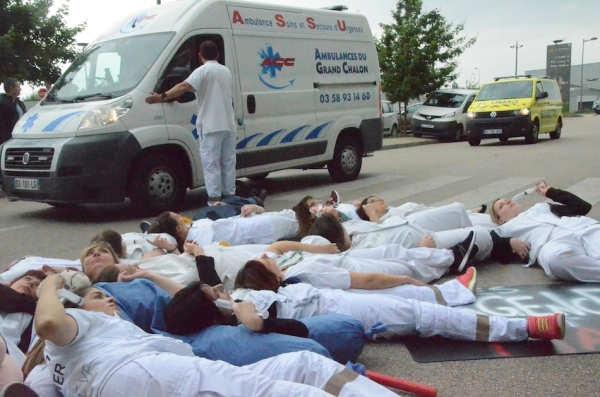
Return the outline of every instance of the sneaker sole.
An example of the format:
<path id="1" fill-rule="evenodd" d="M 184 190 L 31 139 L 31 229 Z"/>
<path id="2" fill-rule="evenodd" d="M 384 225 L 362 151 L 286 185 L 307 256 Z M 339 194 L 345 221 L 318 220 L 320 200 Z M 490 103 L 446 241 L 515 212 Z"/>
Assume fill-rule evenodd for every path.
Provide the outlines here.
<path id="1" fill-rule="evenodd" d="M 463 258 L 457 269 L 459 273 L 462 272 L 467 262 L 470 258 L 469 258 L 474 245 L 475 245 L 475 236 L 474 234 L 468 249 Z"/>

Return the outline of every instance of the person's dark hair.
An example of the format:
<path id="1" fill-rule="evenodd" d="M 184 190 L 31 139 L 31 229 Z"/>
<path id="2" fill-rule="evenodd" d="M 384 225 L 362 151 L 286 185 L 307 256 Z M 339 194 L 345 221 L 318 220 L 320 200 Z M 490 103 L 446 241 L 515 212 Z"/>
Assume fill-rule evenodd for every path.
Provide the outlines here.
<path id="1" fill-rule="evenodd" d="M 361 201 L 361 205 L 356 211 L 357 215 L 363 220 L 367 221 L 371 221 L 370 220 L 368 216 L 363 208 L 363 205 L 367 204 L 369 199 L 375 196 L 368 196 L 368 197 L 364 199 Z"/>
<path id="2" fill-rule="evenodd" d="M 22 275 L 16 278 L 10 282 L 9 286 L 11 286 L 19 280 L 29 276 L 33 277 L 41 281 L 43 281 L 47 276 L 43 271 L 39 270 L 29 270 Z"/>
<path id="3" fill-rule="evenodd" d="M 104 241 L 110 244 L 110 245 L 119 258 L 124 258 L 123 245 L 122 237 L 119 233 L 115 231 L 110 229 L 106 229 L 99 234 L 93 237 L 90 242 L 100 241 Z"/>
<path id="4" fill-rule="evenodd" d="M 177 229 L 178 223 L 173 217 L 170 212 L 167 211 L 160 214 L 150 226 L 148 230 L 148 234 L 153 234 L 166 233 L 174 237 L 178 242 L 179 250 L 183 252 L 183 242 L 179 240 Z"/>
<path id="5" fill-rule="evenodd" d="M 279 289 L 280 285 L 279 281 L 275 275 L 271 271 L 266 268 L 264 264 L 256 260 L 250 260 L 241 268 L 237 275 L 234 285 L 234 289 L 241 288 L 256 290 L 269 290 L 275 292 Z"/>
<path id="6" fill-rule="evenodd" d="M 12 78 L 8 78 L 4 80 L 3 85 L 3 86 L 5 93 L 8 93 L 9 90 L 13 88 L 18 84 L 20 84 L 20 82 L 18 79 Z"/>
<path id="7" fill-rule="evenodd" d="M 165 326 L 167 331 L 175 335 L 186 335 L 202 331 L 214 325 L 220 325 L 224 324 L 229 325 L 230 322 L 214 303 L 213 301 L 202 289 L 203 284 L 197 281 L 191 283 L 187 286 L 175 294 L 172 299 L 165 308 L 164 315 Z"/>
<path id="8" fill-rule="evenodd" d="M 314 235 L 323 237 L 332 243 L 335 243 L 338 247 L 340 251 L 344 251 L 343 245 L 344 243 L 344 228 L 336 217 L 331 214 L 325 213 L 316 219 L 308 232 L 308 235 Z"/>
<path id="9" fill-rule="evenodd" d="M 315 199 L 310 195 L 301 199 L 299 203 L 295 205 L 292 209 L 295 213 L 295 216 L 299 224 L 299 233 L 301 237 L 305 237 L 312 224 L 314 220 L 314 215 L 310 212 L 310 208 L 308 204 L 308 200 Z"/>
<path id="10" fill-rule="evenodd" d="M 217 59 L 219 54 L 217 45 L 213 41 L 209 40 L 208 40 L 201 43 L 199 51 L 202 56 L 205 60 L 215 60 Z"/>
<path id="11" fill-rule="evenodd" d="M 105 268 L 99 273 L 91 280 L 92 285 L 101 282 L 118 282 L 118 277 L 120 272 L 118 267 L 114 265 Z"/>

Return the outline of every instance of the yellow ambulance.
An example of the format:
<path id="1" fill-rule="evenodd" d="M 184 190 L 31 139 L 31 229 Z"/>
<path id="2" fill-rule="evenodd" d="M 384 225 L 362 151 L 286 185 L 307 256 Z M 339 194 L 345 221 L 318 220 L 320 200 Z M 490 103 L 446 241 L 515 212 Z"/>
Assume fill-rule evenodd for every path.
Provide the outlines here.
<path id="1" fill-rule="evenodd" d="M 563 121 L 561 92 L 556 81 L 546 77 L 533 77 L 530 75 L 498 77 L 494 81 L 483 85 L 469 108 L 466 125 L 468 142 L 472 146 L 478 146 L 482 139 L 496 138 L 505 143 L 509 138 L 524 137 L 526 142 L 530 144 L 536 143 L 540 134 L 549 133 L 551 139 L 560 139 Z"/>

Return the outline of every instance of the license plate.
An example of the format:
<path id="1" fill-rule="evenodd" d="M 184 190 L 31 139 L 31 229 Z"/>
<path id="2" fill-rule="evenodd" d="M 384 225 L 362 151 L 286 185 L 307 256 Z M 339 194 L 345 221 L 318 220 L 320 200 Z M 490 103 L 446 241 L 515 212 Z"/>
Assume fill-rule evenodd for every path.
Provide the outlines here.
<path id="1" fill-rule="evenodd" d="M 40 190 L 39 184 L 39 180 L 37 179 L 36 179 L 15 178 L 14 181 L 14 189 L 19 190 Z"/>
<path id="2" fill-rule="evenodd" d="M 433 129 L 434 127 L 434 125 L 430 124 L 421 124 L 421 127 L 424 128 L 428 128 Z"/>
<path id="3" fill-rule="evenodd" d="M 485 129 L 487 130 L 483 130 L 483 134 L 486 135 L 493 135 L 502 134 L 502 129 Z"/>

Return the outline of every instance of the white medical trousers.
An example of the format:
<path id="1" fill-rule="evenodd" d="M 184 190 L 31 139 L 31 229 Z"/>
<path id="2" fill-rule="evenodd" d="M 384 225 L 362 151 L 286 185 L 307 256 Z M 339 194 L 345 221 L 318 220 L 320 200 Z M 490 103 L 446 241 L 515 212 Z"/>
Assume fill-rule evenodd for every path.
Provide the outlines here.
<path id="1" fill-rule="evenodd" d="M 236 131 L 221 131 L 207 134 L 201 134 L 199 139 L 200 153 L 203 169 L 205 185 L 208 195 L 208 201 L 217 201 L 221 199 L 222 195 L 229 196 L 235 195 L 236 161 Z"/>

